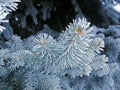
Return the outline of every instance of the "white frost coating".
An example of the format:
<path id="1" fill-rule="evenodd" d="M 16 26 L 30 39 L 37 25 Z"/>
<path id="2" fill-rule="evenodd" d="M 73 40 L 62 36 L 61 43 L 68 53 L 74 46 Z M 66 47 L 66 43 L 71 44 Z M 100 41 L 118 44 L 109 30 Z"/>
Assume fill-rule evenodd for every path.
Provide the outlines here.
<path id="1" fill-rule="evenodd" d="M 16 10 L 18 5 L 16 2 L 20 2 L 22 0 L 0 0 L 0 31 L 1 33 L 4 29 L 5 31 L 5 27 L 1 26 L 1 23 L 5 22 L 9 22 L 6 20 L 4 20 L 9 13 Z"/>

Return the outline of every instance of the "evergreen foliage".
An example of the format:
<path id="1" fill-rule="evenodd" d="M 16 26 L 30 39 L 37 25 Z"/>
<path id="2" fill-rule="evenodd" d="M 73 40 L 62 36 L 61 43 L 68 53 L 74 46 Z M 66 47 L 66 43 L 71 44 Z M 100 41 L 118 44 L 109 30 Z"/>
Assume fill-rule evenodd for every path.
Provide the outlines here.
<path id="1" fill-rule="evenodd" d="M 104 47 L 104 41 L 100 38 L 96 37 L 93 33 L 93 28 L 89 26 L 91 24 L 84 19 L 80 19 L 76 20 L 75 20 L 66 27 L 66 30 L 62 32 L 58 38 L 59 39 L 55 39 L 51 36 L 45 33 L 39 33 L 30 37 L 29 36 L 28 43 L 24 42 L 27 40 L 21 40 L 19 36 L 14 35 L 10 40 L 5 43 L 6 47 L 6 48 L 0 50 L 0 78 L 1 76 L 0 83 L 0 89 L 6 88 L 6 90 L 89 90 L 91 89 L 96 90 L 99 86 L 99 90 L 106 90 L 106 88 L 110 90 L 111 84 L 114 81 L 111 77 L 110 65 L 108 63 L 108 58 L 104 55 L 100 54 Z M 87 79 L 84 80 L 79 80 L 84 78 L 88 78 L 89 81 L 101 78 L 104 80 L 95 80 L 97 81 L 90 84 L 88 82 L 87 85 L 83 84 Z M 101 88 L 103 81 L 108 86 L 102 87 Z M 81 85 L 83 89 L 76 89 L 81 87 L 78 86 Z M 6 84 L 3 88 L 2 84 Z M 110 84 L 107 82 L 111 80 Z"/>
<path id="2" fill-rule="evenodd" d="M 16 10 L 18 5 L 16 2 L 20 2 L 20 0 L 0 0 L 0 24 L 6 22 L 8 22 L 8 20 L 5 20 L 6 16 L 11 12 Z M 4 29 L 6 28 L 0 25 L 0 31 L 6 30 Z"/>
<path id="3" fill-rule="evenodd" d="M 120 90 L 120 69 L 119 71 L 120 65 L 120 25 L 110 25 L 111 24 L 119 24 L 120 20 L 119 21 L 120 15 L 120 5 L 119 0 L 97 0 L 95 4 L 94 0 L 87 1 L 85 0 L 62 0 L 58 1 L 54 0 L 51 1 L 47 0 L 22 0 L 19 6 L 18 3 L 21 0 L 0 0 L 0 90 Z M 100 23 L 102 21 L 101 26 L 105 27 L 105 24 L 109 25 L 107 29 L 95 27 L 90 27 L 90 23 L 85 20 L 86 16 L 91 23 L 95 23 L 93 19 L 98 22 L 96 24 Z M 35 33 L 26 39 L 21 36 L 13 35 L 13 29 L 16 29 L 20 35 L 22 31 L 26 38 L 27 36 L 26 31 L 20 29 L 25 29 L 29 32 Z M 75 20 L 71 23 L 66 28 L 62 33 L 55 32 L 53 29 L 54 26 L 57 26 L 59 32 L 74 16 Z M 7 23 L 10 18 L 12 27 Z M 97 18 L 101 17 L 101 15 L 103 20 L 97 21 Z M 94 10 L 98 17 L 94 17 Z M 58 15 L 62 11 L 63 16 Z M 12 11 L 16 11 L 10 15 L 8 16 Z M 92 4 L 94 8 L 89 8 Z M 54 22 L 57 25 L 52 25 L 54 20 Z M 89 14 L 90 11 L 90 17 L 85 14 Z M 17 30 L 15 25 L 19 27 Z M 69 8 L 66 7 L 68 3 Z M 35 34 L 37 30 L 39 33 Z M 41 27 L 44 28 L 40 31 Z M 18 6 L 18 10 L 16 12 L 17 7 Z M 85 11 L 87 7 L 87 12 Z M 82 17 L 83 19 L 78 18 Z"/>
<path id="4" fill-rule="evenodd" d="M 120 78 L 120 69 L 119 71 L 120 65 L 120 32 L 119 30 L 120 26 L 118 25 L 113 25 L 109 26 L 107 29 L 101 28 L 94 28 L 96 31 L 98 37 L 102 37 L 104 39 L 105 43 L 105 48 L 103 53 L 104 53 L 108 56 L 109 60 L 109 64 L 111 68 L 114 68 L 110 70 L 114 73 L 112 73 L 112 77 L 114 81 L 114 86 L 116 87 L 112 90 L 119 90 L 120 88 L 119 86 L 120 80 L 119 76 Z"/>

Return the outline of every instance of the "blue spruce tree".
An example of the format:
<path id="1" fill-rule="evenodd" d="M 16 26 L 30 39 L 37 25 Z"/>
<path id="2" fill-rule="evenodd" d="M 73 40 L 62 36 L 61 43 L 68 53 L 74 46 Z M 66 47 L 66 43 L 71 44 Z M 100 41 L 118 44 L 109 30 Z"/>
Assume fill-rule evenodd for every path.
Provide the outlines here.
<path id="1" fill-rule="evenodd" d="M 66 30 L 62 32 L 58 38 L 59 39 L 54 39 L 53 37 L 48 34 L 44 33 L 39 33 L 36 35 L 34 35 L 25 40 L 21 40 L 18 36 L 14 35 L 10 40 L 5 43 L 5 48 L 0 49 L 0 78 L 1 76 L 0 83 L 0 89 L 7 90 L 97 90 L 113 90 L 114 86 L 114 82 L 111 75 L 114 71 L 113 72 L 109 69 L 115 65 L 109 65 L 108 63 L 108 59 L 105 55 L 101 55 L 101 51 L 103 51 L 104 45 L 104 41 L 100 38 L 96 37 L 93 33 L 93 28 L 89 26 L 91 24 L 84 19 L 80 19 L 76 20 L 75 20 L 66 27 Z"/>

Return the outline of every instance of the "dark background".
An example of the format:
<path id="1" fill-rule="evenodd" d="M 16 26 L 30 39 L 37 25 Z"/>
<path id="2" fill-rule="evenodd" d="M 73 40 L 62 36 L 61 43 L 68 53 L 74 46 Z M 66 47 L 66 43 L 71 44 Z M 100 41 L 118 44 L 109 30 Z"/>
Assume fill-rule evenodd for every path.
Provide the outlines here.
<path id="1" fill-rule="evenodd" d="M 42 30 L 44 25 L 48 25 L 49 27 L 55 31 L 59 32 L 58 33 L 65 29 L 65 28 L 71 21 L 77 17 L 86 18 L 90 23 L 91 21 L 91 25 L 95 25 L 98 27 L 108 28 L 110 24 L 111 25 L 119 25 L 120 18 L 120 14 L 111 8 L 114 5 L 112 1 L 114 0 L 22 0 L 19 4 L 18 9 L 9 15 L 10 25 L 12 28 L 13 33 L 16 34 L 22 38 L 25 38 L 33 34 L 35 34 L 41 30 Z M 3 37 L 5 38 L 6 33 L 3 33 Z M 10 31 L 9 33 L 12 31 L 8 30 Z M 105 4 L 102 3 L 104 2 Z"/>

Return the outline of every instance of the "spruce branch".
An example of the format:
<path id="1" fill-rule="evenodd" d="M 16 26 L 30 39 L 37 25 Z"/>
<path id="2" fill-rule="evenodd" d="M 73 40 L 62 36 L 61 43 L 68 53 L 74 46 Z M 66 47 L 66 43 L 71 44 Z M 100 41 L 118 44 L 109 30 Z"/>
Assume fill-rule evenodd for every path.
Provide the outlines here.
<path id="1" fill-rule="evenodd" d="M 84 19 L 78 19 L 78 21 L 76 20 L 73 21 L 63 33 L 62 32 L 60 36 L 57 41 L 51 36 L 45 33 L 38 33 L 38 34 L 27 39 L 23 41 L 22 41 L 20 37 L 16 36 L 12 36 L 14 37 L 6 43 L 7 49 L 1 49 L 1 53 L 0 58 L 1 62 L 0 63 L 0 67 L 1 71 L 0 76 L 7 75 L 9 79 L 9 84 L 13 86 L 16 90 L 18 85 L 18 89 L 27 90 L 60 90 L 63 88 L 69 89 L 73 89 L 72 80 L 70 83 L 69 80 L 74 79 L 80 76 L 82 79 L 84 75 L 85 76 L 89 76 L 90 78 L 91 73 L 97 77 L 101 77 L 109 75 L 110 69 L 108 63 L 107 65 L 108 59 L 105 55 L 100 55 L 100 51 L 104 49 L 101 48 L 104 48 L 104 43 L 102 39 L 98 38 L 96 38 L 92 32 L 92 27 L 89 27 L 90 23 L 88 22 Z M 66 81 L 66 83 L 62 88 L 63 83 L 65 83 Z M 64 78 L 68 78 L 65 81 Z M 5 58 L 7 62 L 4 61 Z M 16 81 L 19 80 L 21 81 Z M 16 82 L 17 84 L 14 83 Z"/>
<path id="2" fill-rule="evenodd" d="M 8 22 L 8 20 L 5 20 L 6 16 L 11 12 L 16 10 L 18 5 L 18 3 L 16 3 L 21 1 L 19 0 L 0 0 L 0 31 L 6 30 L 5 29 L 5 27 L 1 26 L 1 23 Z"/>
<path id="3" fill-rule="evenodd" d="M 32 42 L 37 44 L 33 47 L 32 52 L 36 54 L 38 54 L 38 56 L 34 58 L 37 58 L 36 63 L 36 64 L 39 63 L 39 65 L 43 70 L 44 68 L 45 73 L 47 73 L 51 72 L 53 67 L 54 67 L 57 60 L 57 53 L 55 51 L 57 51 L 57 49 L 55 50 L 56 44 L 56 40 L 55 40 L 50 36 L 44 33 L 45 34 L 42 33 L 38 34 L 34 42 Z"/>
<path id="4" fill-rule="evenodd" d="M 95 37 L 93 33 L 92 35 L 92 27 L 89 27 L 90 23 L 88 22 L 84 19 L 78 19 L 78 22 L 77 20 L 72 23 L 70 23 L 64 32 L 63 32 L 58 40 L 60 41 L 58 42 L 61 46 L 61 52 L 62 52 L 58 59 L 58 65 L 60 69 L 63 72 L 68 73 L 72 72 L 71 69 L 76 72 L 73 72 L 79 74 L 79 76 L 88 75 L 94 70 L 95 70 L 92 65 L 91 63 L 95 64 L 96 60 L 95 57 L 98 56 L 99 58 L 99 55 L 98 55 L 104 46 L 104 43 L 102 39 L 98 38 Z M 100 59 L 100 63 L 101 62 L 106 65 L 106 59 L 102 61 L 102 59 Z M 71 74 L 71 77 L 75 77 L 75 75 Z M 97 68 L 98 71 L 100 68 L 104 69 L 98 65 L 99 66 L 99 69 Z M 95 58 L 95 62 L 94 60 Z M 98 62 L 96 63 L 98 64 Z"/>

